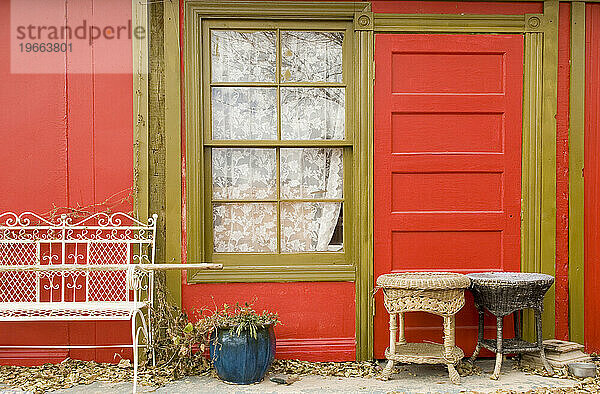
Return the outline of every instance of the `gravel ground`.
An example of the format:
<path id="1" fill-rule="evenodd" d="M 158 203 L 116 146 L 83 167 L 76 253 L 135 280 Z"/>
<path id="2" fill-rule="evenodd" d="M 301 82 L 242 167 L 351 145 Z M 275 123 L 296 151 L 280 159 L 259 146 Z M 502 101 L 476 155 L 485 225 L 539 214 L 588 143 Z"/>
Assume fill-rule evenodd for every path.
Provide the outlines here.
<path id="1" fill-rule="evenodd" d="M 313 363 L 291 360 L 276 360 L 273 368 L 264 381 L 254 385 L 242 386 L 226 384 L 215 377 L 214 371 L 209 371 L 200 376 L 192 376 L 174 380 L 167 369 L 142 373 L 141 379 L 146 385 L 139 385 L 139 392 L 175 393 L 392 393 L 600 393 L 600 379 L 571 379 L 562 371 L 557 371 L 556 377 L 544 376 L 544 371 L 521 369 L 514 361 L 504 361 L 499 381 L 489 379 L 495 363 L 493 359 L 477 360 L 475 369 L 464 363 L 457 367 L 462 376 L 460 385 L 450 384 L 445 366 L 439 365 L 399 365 L 389 382 L 376 379 L 384 365 L 371 362 L 353 363 Z M 21 367 L 0 367 L 0 393 L 45 392 L 95 394 L 130 393 L 132 388 L 130 364 L 113 365 L 67 360 L 62 363 L 31 368 Z M 270 382 L 269 376 L 285 374 L 297 374 L 299 379 L 288 386 Z M 154 383 L 160 386 L 147 385 Z"/>
<path id="2" fill-rule="evenodd" d="M 580 392 L 576 387 L 579 382 L 572 379 L 545 377 L 516 369 L 510 361 L 504 363 L 501 378 L 497 381 L 489 380 L 495 361 L 486 359 L 476 362 L 481 369 L 478 374 L 462 377 L 461 385 L 454 385 L 449 382 L 446 367 L 439 365 L 401 365 L 389 381 L 381 381 L 374 378 L 340 377 L 309 375 L 302 375 L 299 380 L 288 386 L 276 384 L 268 380 L 269 376 L 261 383 L 247 386 L 239 386 L 226 384 L 212 376 L 195 376 L 168 383 L 164 386 L 159 388 L 141 387 L 140 392 L 173 393 L 312 393 L 491 393 L 499 392 L 504 393 L 515 392 L 519 393 Z M 108 393 L 130 393 L 131 383 L 105 383 L 97 382 L 86 386 L 81 385 L 58 392 L 65 393 L 103 394 Z"/>

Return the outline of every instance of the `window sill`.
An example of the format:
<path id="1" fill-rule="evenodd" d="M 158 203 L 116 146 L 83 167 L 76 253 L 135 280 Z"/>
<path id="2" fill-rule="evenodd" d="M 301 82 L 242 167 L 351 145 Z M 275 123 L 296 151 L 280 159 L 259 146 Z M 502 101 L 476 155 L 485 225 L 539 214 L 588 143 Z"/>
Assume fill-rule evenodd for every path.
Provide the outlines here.
<path id="1" fill-rule="evenodd" d="M 188 283 L 221 283 L 242 282 L 246 283 L 251 282 L 276 282 L 329 281 L 355 281 L 355 267 L 352 265 L 306 265 L 284 266 L 229 266 L 225 263 L 222 271 L 210 271 L 188 270 Z"/>

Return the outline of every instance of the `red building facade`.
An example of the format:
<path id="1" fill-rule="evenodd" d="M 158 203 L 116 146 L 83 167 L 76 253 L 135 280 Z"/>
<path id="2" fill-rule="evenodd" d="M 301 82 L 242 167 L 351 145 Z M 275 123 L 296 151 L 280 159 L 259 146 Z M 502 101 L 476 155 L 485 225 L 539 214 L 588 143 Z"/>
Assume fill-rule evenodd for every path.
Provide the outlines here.
<path id="1" fill-rule="evenodd" d="M 52 213 L 56 208 L 70 207 L 92 212 L 109 209 L 161 214 L 163 226 L 158 256 L 163 261 L 223 261 L 224 273 L 171 275 L 167 280 L 174 300 L 193 316 L 195 309 L 252 300 L 257 308 L 278 311 L 284 324 L 277 328 L 278 357 L 336 361 L 382 357 L 387 331 L 380 293 L 372 303 L 371 293 L 376 275 L 389 271 L 418 270 L 482 271 L 489 270 L 548 272 L 556 277 L 553 293 L 548 296 L 544 320 L 545 336 L 584 342 L 590 352 L 600 348 L 594 329 L 600 322 L 593 299 L 597 291 L 597 237 L 599 154 L 600 2 L 462 2 L 440 1 L 303 2 L 241 3 L 174 2 L 141 6 L 124 0 L 109 7 L 85 0 L 64 4 L 65 21 L 114 11 L 145 27 L 149 33 L 142 41 L 131 40 L 129 56 L 105 57 L 91 45 L 86 53 L 65 54 L 63 72 L 23 73 L 11 67 L 11 1 L 0 1 L 1 28 L 0 103 L 3 166 L 0 210 Z M 208 159 L 197 154 L 227 147 L 215 139 L 197 137 L 215 124 L 205 122 L 206 99 L 201 92 L 247 82 L 222 82 L 194 76 L 210 61 L 206 33 L 217 29 L 285 31 L 336 30 L 344 33 L 343 76 L 322 89 L 346 89 L 346 132 L 353 129 L 353 137 L 327 146 L 345 151 L 344 167 L 355 169 L 343 181 L 353 183 L 343 196 L 344 256 L 338 259 L 318 254 L 307 261 L 280 256 L 264 263 L 206 251 L 203 233 L 215 235 L 204 208 L 210 198 L 202 189 L 201 169 Z M 1 343 L 49 343 L 99 344 L 128 338 L 128 326 L 115 323 L 68 323 L 12 324 L 0 334 Z M 39 351 L 12 349 L 0 351 L 1 363 L 36 363 L 73 357 L 115 361 L 114 350 Z M 467 354 L 475 345 L 476 319 L 474 308 L 468 306 L 460 314 L 457 340 Z M 407 320 L 408 338 L 439 341 L 437 323 L 417 314 Z M 99 72 L 105 64 L 117 63 L 131 72 Z M 90 59 L 88 69 L 77 69 L 78 56 Z M 275 81 L 272 88 L 284 90 L 286 81 Z M 282 142 L 275 149 L 292 149 Z M 312 82 L 300 81 L 308 89 Z"/>

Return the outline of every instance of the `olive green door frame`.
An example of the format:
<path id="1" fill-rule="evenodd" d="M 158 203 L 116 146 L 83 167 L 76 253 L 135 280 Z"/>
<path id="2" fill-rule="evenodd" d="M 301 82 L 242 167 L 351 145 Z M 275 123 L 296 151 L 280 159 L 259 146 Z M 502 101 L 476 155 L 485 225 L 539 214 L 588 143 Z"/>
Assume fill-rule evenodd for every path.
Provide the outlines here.
<path id="1" fill-rule="evenodd" d="M 493 34 L 524 34 L 524 54 L 523 138 L 522 147 L 521 261 L 521 269 L 525 272 L 540 272 L 555 275 L 556 195 L 556 126 L 558 51 L 558 1 L 544 1 L 544 14 L 508 15 L 457 15 L 435 14 L 374 14 L 374 34 L 412 33 Z M 546 297 L 543 318 L 544 337 L 553 339 L 555 326 L 554 287 Z M 525 333 L 528 337 L 533 338 L 534 325 L 525 320 Z"/>

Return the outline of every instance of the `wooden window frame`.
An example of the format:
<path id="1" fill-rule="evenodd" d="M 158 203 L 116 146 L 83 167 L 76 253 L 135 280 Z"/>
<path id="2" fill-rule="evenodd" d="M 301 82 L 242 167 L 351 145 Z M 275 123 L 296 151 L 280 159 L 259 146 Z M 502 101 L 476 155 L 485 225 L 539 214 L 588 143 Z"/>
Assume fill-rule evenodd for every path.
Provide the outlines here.
<path id="1" fill-rule="evenodd" d="M 353 82 L 353 32 L 352 23 L 341 21 L 326 22 L 270 21 L 243 21 L 226 19 L 228 20 L 205 20 L 202 25 L 202 55 L 203 69 L 202 76 L 210 77 L 202 78 L 203 104 L 202 146 L 204 165 L 204 188 L 205 192 L 204 207 L 204 256 L 207 261 L 223 264 L 226 270 L 247 269 L 247 267 L 280 271 L 283 267 L 304 265 L 309 266 L 353 266 L 353 245 L 351 234 L 353 201 L 352 156 L 354 127 L 352 113 L 354 95 Z M 281 119 L 278 115 L 278 140 L 212 140 L 211 97 L 210 91 L 214 86 L 275 87 L 336 87 L 345 89 L 345 138 L 341 140 L 281 140 Z M 210 74 L 210 30 L 231 30 L 254 31 L 268 30 L 283 31 L 339 31 L 344 33 L 343 56 L 343 81 L 339 83 L 325 83 L 315 82 L 297 83 L 281 82 L 276 71 L 276 81 L 271 83 L 236 83 L 232 82 L 222 83 L 211 82 Z M 282 199 L 280 195 L 273 199 L 263 200 L 234 200 L 220 199 L 216 201 L 212 199 L 212 175 L 211 154 L 212 148 L 277 148 L 277 167 L 280 164 L 279 148 L 343 148 L 343 197 L 339 199 Z M 257 253 L 213 252 L 213 203 L 237 202 L 275 202 L 278 206 L 277 253 Z M 280 201 L 293 201 L 302 202 L 324 202 L 331 201 L 342 202 L 343 216 L 343 252 L 316 251 L 289 253 L 280 252 Z M 219 278 L 223 276 L 221 272 L 198 271 L 198 281 L 206 281 L 205 277 Z M 279 195 L 279 170 L 275 178 Z M 277 70 L 279 70 L 281 59 L 277 54 Z M 281 101 L 277 100 L 278 114 L 281 109 Z M 190 152 L 197 155 L 201 152 Z"/>
<path id="2" fill-rule="evenodd" d="M 205 261 L 212 257 L 225 264 L 222 272 L 188 271 L 188 283 L 217 282 L 345 281 L 355 281 L 358 272 L 372 265 L 372 240 L 364 234 L 370 232 L 368 207 L 372 192 L 368 172 L 372 166 L 369 139 L 372 134 L 372 113 L 367 108 L 372 97 L 372 60 L 364 56 L 365 48 L 372 54 L 372 16 L 369 3 L 246 2 L 186 2 L 184 21 L 186 34 L 184 40 L 185 89 L 187 220 L 187 261 Z M 242 27 L 250 24 L 248 19 L 265 21 L 264 26 L 275 25 L 267 21 L 279 21 L 284 25 L 300 29 L 339 30 L 343 26 L 346 36 L 344 67 L 347 78 L 346 128 L 347 138 L 342 141 L 281 141 L 261 142 L 261 146 L 278 146 L 302 147 L 319 145 L 344 148 L 344 178 L 352 181 L 344 186 L 345 199 L 349 202 L 344 207 L 344 260 L 339 259 L 341 253 L 317 252 L 288 255 L 241 254 L 232 255 L 207 253 L 208 237 L 212 238 L 210 231 L 203 231 L 212 220 L 212 212 L 208 195 L 209 165 L 204 157 L 204 146 L 239 146 L 237 142 L 207 140 L 207 119 L 203 117 L 202 108 L 206 108 L 207 70 L 202 66 L 207 64 L 208 42 L 202 41 L 208 27 Z"/>

